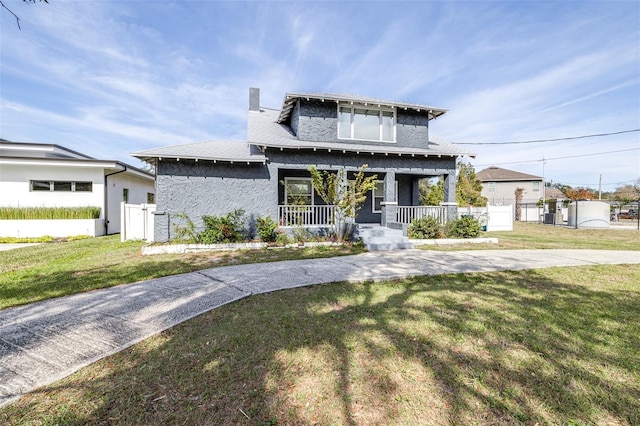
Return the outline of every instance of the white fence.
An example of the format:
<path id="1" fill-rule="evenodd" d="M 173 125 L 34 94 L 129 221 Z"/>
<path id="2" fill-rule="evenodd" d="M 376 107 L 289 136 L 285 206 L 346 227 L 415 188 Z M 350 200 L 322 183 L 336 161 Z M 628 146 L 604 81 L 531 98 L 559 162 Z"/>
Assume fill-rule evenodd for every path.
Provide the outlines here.
<path id="1" fill-rule="evenodd" d="M 333 224 L 334 216 L 335 206 L 331 205 L 319 205 L 315 206 L 299 205 L 278 205 L 278 222 L 280 226 L 328 226 Z"/>
<path id="2" fill-rule="evenodd" d="M 509 206 L 498 206 L 476 207 L 459 207 L 457 211 L 458 216 L 472 216 L 478 220 L 482 226 L 486 226 L 486 231 L 512 231 L 514 218 L 513 208 L 510 204 Z"/>
<path id="3" fill-rule="evenodd" d="M 446 224 L 446 207 L 438 206 L 397 206 L 396 221 L 403 224 L 410 224 L 413 219 L 420 219 L 424 217 L 433 217 L 442 225 Z"/>
<path id="4" fill-rule="evenodd" d="M 121 241 L 134 240 L 144 240 L 150 243 L 154 241 L 154 213 L 156 208 L 156 204 L 125 204 L 124 201 L 121 205 Z"/>

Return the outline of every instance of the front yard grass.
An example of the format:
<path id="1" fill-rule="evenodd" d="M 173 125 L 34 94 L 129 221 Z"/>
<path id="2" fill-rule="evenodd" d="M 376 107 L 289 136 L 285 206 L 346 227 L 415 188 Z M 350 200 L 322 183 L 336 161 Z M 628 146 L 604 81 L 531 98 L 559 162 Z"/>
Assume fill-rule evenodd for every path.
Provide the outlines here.
<path id="1" fill-rule="evenodd" d="M 634 229 L 577 229 L 561 226 L 546 225 L 534 223 L 514 222 L 514 231 L 492 232 L 484 232 L 479 236 L 498 238 L 499 243 L 446 245 L 436 246 L 421 246 L 422 249 L 443 251 L 458 250 L 503 249 L 587 249 L 610 250 L 640 250 L 640 232 Z"/>
<path id="2" fill-rule="evenodd" d="M 640 425 L 640 265 L 601 265 L 570 268 L 433 276 L 379 283 L 333 283 L 254 296 L 211 311 L 98 362 L 61 381 L 35 391 L 15 403 L 0 409 L 0 424 L 101 424 L 332 425 L 517 424 Z"/>
<path id="3" fill-rule="evenodd" d="M 118 235 L 58 243 L 50 243 L 7 251 L 0 253 L 0 309 L 66 295 L 133 282 L 209 268 L 234 264 L 268 262 L 283 260 L 319 258 L 361 253 L 366 250 L 359 246 L 346 246 L 295 248 L 284 250 L 242 250 L 231 252 L 216 252 L 193 254 L 141 256 L 141 248 L 144 243 L 135 241 L 121 242 Z"/>

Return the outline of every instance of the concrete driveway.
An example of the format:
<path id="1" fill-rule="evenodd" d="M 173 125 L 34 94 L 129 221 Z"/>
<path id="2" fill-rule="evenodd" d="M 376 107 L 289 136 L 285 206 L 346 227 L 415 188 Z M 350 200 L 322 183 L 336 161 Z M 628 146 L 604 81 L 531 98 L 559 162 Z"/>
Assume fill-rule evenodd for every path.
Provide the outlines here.
<path id="1" fill-rule="evenodd" d="M 0 310 L 0 407 L 34 389 L 62 378 L 97 360 L 126 348 L 154 334 L 208 311 L 251 295 L 304 286 L 340 281 L 358 282 L 371 280 L 376 281 L 423 275 L 463 273 L 601 264 L 640 264 L 640 251 L 570 250 L 488 250 L 445 252 L 422 250 L 403 250 L 387 252 L 372 252 L 342 257 L 220 267 L 93 291 Z"/>

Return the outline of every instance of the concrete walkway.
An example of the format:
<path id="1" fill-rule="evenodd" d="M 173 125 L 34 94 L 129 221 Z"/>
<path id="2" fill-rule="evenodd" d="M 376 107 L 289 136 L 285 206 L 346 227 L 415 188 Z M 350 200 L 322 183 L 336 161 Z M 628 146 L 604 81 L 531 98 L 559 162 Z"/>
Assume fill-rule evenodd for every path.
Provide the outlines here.
<path id="1" fill-rule="evenodd" d="M 388 252 L 373 252 L 343 257 L 222 267 L 109 288 L 35 303 L 28 305 L 0 310 L 0 407 L 32 390 L 60 379 L 99 359 L 128 347 L 152 335 L 212 309 L 251 295 L 291 288 L 338 281 L 382 280 L 422 275 L 508 270 L 599 264 L 640 264 L 640 251 L 557 250 L 471 251 L 443 252 L 416 250 Z"/>

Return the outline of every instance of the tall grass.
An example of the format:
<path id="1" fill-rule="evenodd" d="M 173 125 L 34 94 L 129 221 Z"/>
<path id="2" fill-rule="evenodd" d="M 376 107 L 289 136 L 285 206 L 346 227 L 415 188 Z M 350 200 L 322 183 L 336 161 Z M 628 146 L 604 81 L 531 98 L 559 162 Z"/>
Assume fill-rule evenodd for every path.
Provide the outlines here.
<path id="1" fill-rule="evenodd" d="M 0 207 L 0 220 L 17 220 L 50 219 L 97 219 L 100 217 L 101 207 L 86 206 L 84 207 Z"/>

